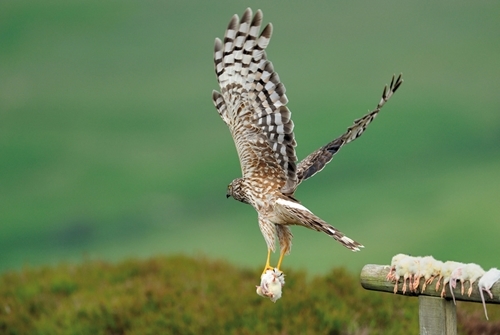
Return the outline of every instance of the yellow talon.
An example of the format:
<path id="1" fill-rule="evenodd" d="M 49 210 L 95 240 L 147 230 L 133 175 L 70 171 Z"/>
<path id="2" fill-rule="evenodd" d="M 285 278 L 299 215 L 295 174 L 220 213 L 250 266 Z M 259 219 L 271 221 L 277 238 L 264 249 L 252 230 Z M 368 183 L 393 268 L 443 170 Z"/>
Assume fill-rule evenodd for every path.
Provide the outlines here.
<path id="1" fill-rule="evenodd" d="M 273 267 L 270 266 L 270 259 L 271 253 L 271 249 L 268 249 L 268 253 L 265 267 L 263 271 L 263 274 L 265 274 L 267 270 L 273 270 Z"/>
<path id="2" fill-rule="evenodd" d="M 284 251 L 281 251 L 280 253 L 280 257 L 277 265 L 277 269 L 281 271 L 281 266 L 284 256 L 285 252 L 284 254 Z"/>

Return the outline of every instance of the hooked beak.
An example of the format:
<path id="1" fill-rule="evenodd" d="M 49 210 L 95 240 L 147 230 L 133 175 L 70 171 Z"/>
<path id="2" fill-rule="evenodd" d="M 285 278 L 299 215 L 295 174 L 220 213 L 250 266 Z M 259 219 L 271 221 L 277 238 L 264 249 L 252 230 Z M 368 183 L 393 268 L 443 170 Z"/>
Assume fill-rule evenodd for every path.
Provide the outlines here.
<path id="1" fill-rule="evenodd" d="M 226 198 L 228 198 L 232 196 L 228 193 L 226 193 Z"/>

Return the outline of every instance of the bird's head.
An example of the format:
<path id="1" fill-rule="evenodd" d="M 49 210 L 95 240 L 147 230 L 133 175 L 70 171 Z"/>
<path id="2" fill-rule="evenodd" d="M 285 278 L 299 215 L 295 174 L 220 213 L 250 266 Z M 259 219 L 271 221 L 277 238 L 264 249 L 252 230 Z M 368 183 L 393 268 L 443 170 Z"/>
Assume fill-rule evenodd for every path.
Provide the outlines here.
<path id="1" fill-rule="evenodd" d="M 228 185 L 226 195 L 227 198 L 232 197 L 236 200 L 248 204 L 250 203 L 248 199 L 247 195 L 245 191 L 244 181 L 243 178 L 239 178 L 235 179 Z"/>

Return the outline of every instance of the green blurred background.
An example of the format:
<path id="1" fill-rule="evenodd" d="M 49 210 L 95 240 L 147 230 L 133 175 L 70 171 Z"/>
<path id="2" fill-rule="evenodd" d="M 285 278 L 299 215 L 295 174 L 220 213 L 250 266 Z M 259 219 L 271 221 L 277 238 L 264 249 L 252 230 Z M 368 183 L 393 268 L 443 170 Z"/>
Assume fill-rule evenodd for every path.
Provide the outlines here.
<path id="1" fill-rule="evenodd" d="M 498 258 L 500 227 L 500 3 L 496 1 L 286 1 L 48 1 L 2 0 L 0 7 L 0 271 L 40 265 L 96 259 L 116 261 L 124 258 L 176 253 L 223 258 L 242 266 L 263 267 L 267 249 L 258 227 L 255 210 L 225 197 L 226 185 L 241 172 L 231 136 L 211 103 L 211 91 L 217 88 L 212 59 L 214 37 L 222 37 L 230 17 L 248 7 L 263 9 L 264 23 L 273 22 L 275 30 L 268 54 L 287 89 L 294 120 L 299 159 L 337 136 L 378 102 L 382 89 L 394 73 L 403 72 L 405 82 L 362 138 L 344 148 L 324 171 L 300 186 L 296 196 L 312 211 L 367 247 L 360 253 L 351 253 L 326 236 L 298 227 L 292 228 L 295 236 L 291 257 L 285 258 L 284 267 L 323 273 L 335 266 L 345 266 L 356 272 L 366 263 L 388 264 L 392 255 L 401 252 L 478 263 L 487 268 L 500 265 Z"/>

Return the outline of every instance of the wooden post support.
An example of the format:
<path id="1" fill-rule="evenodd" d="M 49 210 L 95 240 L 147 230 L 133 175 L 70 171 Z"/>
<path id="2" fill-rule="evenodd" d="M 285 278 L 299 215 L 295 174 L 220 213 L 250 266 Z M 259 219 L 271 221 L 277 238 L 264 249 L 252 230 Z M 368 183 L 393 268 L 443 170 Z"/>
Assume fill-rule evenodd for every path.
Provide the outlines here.
<path id="1" fill-rule="evenodd" d="M 419 298 L 419 321 L 420 335 L 431 335 L 435 334 L 450 335 L 457 335 L 457 330 L 456 307 L 451 300 L 447 300 L 435 297 L 420 295 Z"/>

